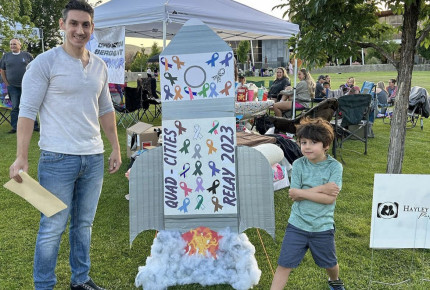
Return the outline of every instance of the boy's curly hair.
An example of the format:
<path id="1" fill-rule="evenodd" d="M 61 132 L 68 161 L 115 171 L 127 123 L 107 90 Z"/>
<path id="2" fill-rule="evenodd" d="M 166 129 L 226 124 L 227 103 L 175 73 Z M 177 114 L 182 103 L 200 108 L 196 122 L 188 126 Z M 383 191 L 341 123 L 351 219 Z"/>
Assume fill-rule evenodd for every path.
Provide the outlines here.
<path id="1" fill-rule="evenodd" d="M 322 142 L 324 147 L 328 146 L 333 142 L 334 138 L 334 130 L 329 122 L 321 118 L 312 119 L 312 118 L 307 117 L 302 119 L 299 125 L 297 125 L 296 137 L 299 141 L 302 137 L 308 139 L 318 142 Z"/>

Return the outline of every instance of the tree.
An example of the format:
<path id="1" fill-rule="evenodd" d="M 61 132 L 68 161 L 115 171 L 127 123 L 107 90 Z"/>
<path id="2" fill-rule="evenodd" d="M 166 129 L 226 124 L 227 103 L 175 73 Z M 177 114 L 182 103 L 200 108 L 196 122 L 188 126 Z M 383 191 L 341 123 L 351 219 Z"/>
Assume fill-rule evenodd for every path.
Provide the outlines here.
<path id="1" fill-rule="evenodd" d="M 158 45 L 157 42 L 154 41 L 154 42 L 151 47 L 151 51 L 149 55 L 149 57 L 152 57 L 153 56 L 161 53 L 161 49 Z"/>
<path id="2" fill-rule="evenodd" d="M 241 63 L 246 63 L 246 62 L 248 58 L 248 54 L 250 50 L 250 42 L 246 40 L 243 40 L 239 42 L 236 52 L 238 58 L 238 62 Z"/>
<path id="3" fill-rule="evenodd" d="M 31 43 L 28 50 L 35 55 L 39 54 L 45 50 L 55 47 L 62 42 L 62 38 L 60 34 L 59 25 L 59 20 L 62 16 L 61 17 L 61 13 L 65 6 L 70 0 L 59 0 L 55 1 L 47 0 L 32 0 L 32 12 L 30 16 L 32 22 L 35 23 L 38 28 L 42 29 L 43 35 L 44 48 L 42 48 L 41 43 Z"/>
<path id="4" fill-rule="evenodd" d="M 32 8 L 30 0 L 0 0 L 0 34 L 2 38 L 1 47 L 2 50 L 7 51 L 9 50 L 9 40 L 14 37 L 18 37 L 24 39 L 28 39 L 31 33 L 32 24 L 29 16 Z M 19 31 L 17 31 L 19 35 L 16 34 L 15 29 L 19 24 L 22 25 L 23 29 Z M 23 43 L 23 48 L 25 48 L 27 44 Z"/>
<path id="5" fill-rule="evenodd" d="M 397 70 L 398 89 L 392 121 L 387 162 L 387 173 L 401 173 L 404 154 L 404 143 L 406 135 L 406 127 L 408 103 L 415 53 L 420 45 L 430 46 L 429 34 L 430 28 L 430 1 L 422 0 L 392 0 L 386 1 L 366 0 L 290 0 L 288 4 L 277 5 L 273 9 L 289 7 L 289 11 L 285 12 L 284 16 L 289 12 L 292 21 L 300 25 L 300 35 L 291 39 L 289 45 L 298 46 L 298 57 L 306 60 L 305 62 L 309 67 L 318 66 L 323 66 L 328 60 L 336 58 L 344 61 L 348 57 L 357 55 L 359 49 L 371 47 L 379 51 Z M 394 28 L 386 24 L 379 23 L 377 17 L 378 5 L 385 5 L 396 14 L 403 16 L 403 23 L 400 29 L 402 36 L 402 42 L 398 59 L 390 53 L 375 40 L 382 39 L 383 35 Z"/>
<path id="6" fill-rule="evenodd" d="M 141 72 L 146 69 L 148 57 L 149 56 L 144 53 L 143 48 L 142 50 L 137 52 L 133 61 L 130 68 L 132 72 Z"/>

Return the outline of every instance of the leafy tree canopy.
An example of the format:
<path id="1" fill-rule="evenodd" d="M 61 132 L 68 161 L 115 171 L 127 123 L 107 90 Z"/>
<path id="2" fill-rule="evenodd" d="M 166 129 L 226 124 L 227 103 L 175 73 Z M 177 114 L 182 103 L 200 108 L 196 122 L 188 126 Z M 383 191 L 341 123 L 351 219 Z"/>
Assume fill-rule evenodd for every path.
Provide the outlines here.
<path id="1" fill-rule="evenodd" d="M 32 6 L 30 0 L 0 0 L 0 30 L 1 46 L 0 44 L 2 50 L 9 51 L 9 40 L 14 37 L 18 37 L 22 39 L 27 39 L 31 33 L 32 24 L 29 15 L 31 14 Z M 20 24 L 24 29 L 15 31 Z M 23 47 L 25 48 L 25 43 L 23 43 Z"/>
<path id="2" fill-rule="evenodd" d="M 248 54 L 250 50 L 250 42 L 247 40 L 243 40 L 239 42 L 236 52 L 238 58 L 238 62 L 241 63 L 245 63 L 247 60 Z"/>

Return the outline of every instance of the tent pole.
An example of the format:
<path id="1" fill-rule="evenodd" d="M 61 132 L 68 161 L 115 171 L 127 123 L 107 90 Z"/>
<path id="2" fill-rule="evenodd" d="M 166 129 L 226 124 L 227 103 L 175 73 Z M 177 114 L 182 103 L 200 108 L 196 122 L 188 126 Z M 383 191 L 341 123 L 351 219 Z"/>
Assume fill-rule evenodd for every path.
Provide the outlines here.
<path id="1" fill-rule="evenodd" d="M 253 68 L 254 65 L 254 58 L 253 45 L 252 40 L 250 40 L 251 50 L 251 62 L 252 60 L 251 64 Z"/>
<path id="2" fill-rule="evenodd" d="M 165 49 L 166 45 L 166 35 L 167 27 L 166 20 L 163 20 L 163 50 Z"/>
<path id="3" fill-rule="evenodd" d="M 297 74 L 297 56 L 296 58 L 297 52 L 297 43 L 296 41 L 295 47 L 294 64 L 294 79 L 293 94 L 293 98 L 292 107 L 293 111 L 292 118 L 294 121 L 295 117 L 295 106 L 296 92 Z"/>

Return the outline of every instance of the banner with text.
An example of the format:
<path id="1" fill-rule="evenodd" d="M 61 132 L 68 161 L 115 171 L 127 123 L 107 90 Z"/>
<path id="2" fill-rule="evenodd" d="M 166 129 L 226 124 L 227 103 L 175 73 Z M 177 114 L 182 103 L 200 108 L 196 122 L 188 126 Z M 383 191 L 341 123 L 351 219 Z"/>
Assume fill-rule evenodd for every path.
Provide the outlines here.
<path id="1" fill-rule="evenodd" d="M 375 174 L 374 183 L 370 240 L 370 248 L 430 248 L 430 175 L 383 174 Z"/>
<path id="2" fill-rule="evenodd" d="M 99 29 L 95 29 L 90 41 L 87 43 L 87 48 L 102 59 L 103 59 L 107 66 L 108 70 L 108 79 L 109 83 L 124 84 L 125 70 L 125 26 L 118 26 L 120 27 L 115 27 Z"/>

